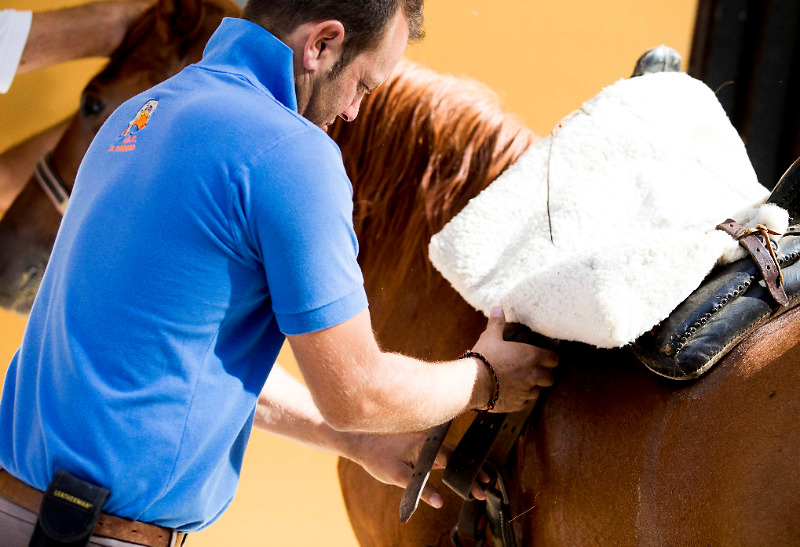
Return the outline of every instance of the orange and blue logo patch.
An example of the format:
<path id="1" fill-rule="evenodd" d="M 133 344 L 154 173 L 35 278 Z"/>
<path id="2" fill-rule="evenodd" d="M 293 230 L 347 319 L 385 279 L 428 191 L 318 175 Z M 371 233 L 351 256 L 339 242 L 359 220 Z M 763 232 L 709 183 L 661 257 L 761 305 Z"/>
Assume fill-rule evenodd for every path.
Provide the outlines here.
<path id="1" fill-rule="evenodd" d="M 110 145 L 109 151 L 119 152 L 135 150 L 136 145 L 137 133 L 146 127 L 158 105 L 158 100 L 153 99 L 146 102 L 130 122 L 125 130 L 120 135 L 116 144 Z"/>

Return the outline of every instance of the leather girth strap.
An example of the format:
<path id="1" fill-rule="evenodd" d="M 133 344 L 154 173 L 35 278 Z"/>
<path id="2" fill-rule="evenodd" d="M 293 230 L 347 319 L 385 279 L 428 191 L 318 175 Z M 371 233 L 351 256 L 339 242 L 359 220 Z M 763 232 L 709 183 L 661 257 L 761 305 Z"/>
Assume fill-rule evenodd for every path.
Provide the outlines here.
<path id="1" fill-rule="evenodd" d="M 482 547 L 488 538 L 494 545 L 509 547 L 516 545 L 509 512 L 510 501 L 502 470 L 534 409 L 540 407 L 547 391 L 541 391 L 536 403 L 527 408 L 510 414 L 479 412 L 450 458 L 443 477 L 444 482 L 465 500 L 458 522 L 451 535 L 454 544 L 458 547 Z M 429 475 L 435 455 L 442 443 L 444 435 L 449 427 L 450 422 L 432 428 L 423 446 L 411 480 L 401 502 L 400 510 L 401 522 L 407 522 L 416 508 L 417 501 Z M 508 323 L 504 332 L 504 340 L 530 344 L 543 348 L 557 349 L 559 342 L 536 333 L 519 323 Z M 487 500 L 477 500 L 470 495 L 470 489 L 482 468 L 490 478 L 488 485 L 482 485 Z"/>
<path id="2" fill-rule="evenodd" d="M 494 546 L 513 547 L 516 543 L 509 512 L 510 502 L 502 471 L 504 465 L 534 407 L 532 406 L 517 412 L 504 414 L 480 413 L 462 438 L 450 459 L 444 473 L 443 481 L 465 500 L 458 522 L 451 534 L 452 543 L 458 547 L 481 547 L 488 538 Z M 477 500 L 470 495 L 470 489 L 482 468 L 489 475 L 490 481 L 484 488 L 486 500 Z"/>

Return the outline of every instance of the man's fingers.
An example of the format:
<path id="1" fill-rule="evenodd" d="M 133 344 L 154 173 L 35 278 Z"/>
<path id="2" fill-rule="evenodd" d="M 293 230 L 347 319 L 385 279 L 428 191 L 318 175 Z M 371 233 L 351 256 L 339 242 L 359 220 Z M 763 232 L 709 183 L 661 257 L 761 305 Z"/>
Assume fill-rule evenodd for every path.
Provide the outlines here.
<path id="1" fill-rule="evenodd" d="M 454 445 L 447 443 L 443 443 L 438 452 L 434 462 L 433 469 L 441 469 L 445 468 L 449 459 L 453 453 L 455 449 Z"/>
<path id="2" fill-rule="evenodd" d="M 551 372 L 544 370 L 539 369 L 536 374 L 535 385 L 541 387 L 550 387 L 554 385 L 555 381 L 555 377 Z"/>
<path id="3" fill-rule="evenodd" d="M 437 489 L 430 484 L 426 484 L 421 495 L 421 499 L 429 505 L 435 508 L 441 508 L 443 504 L 443 500 Z"/>
<path id="4" fill-rule="evenodd" d="M 531 388 L 530 393 L 529 391 L 528 403 L 534 403 L 539 397 L 541 393 L 542 388 L 538 386 L 534 386 L 536 387 Z"/>
<path id="5" fill-rule="evenodd" d="M 482 469 L 480 469 L 477 476 L 475 481 L 471 487 L 470 492 L 475 499 L 482 500 L 486 500 L 486 495 L 484 489 L 484 485 L 488 485 L 491 480 L 490 476 Z"/>
<path id="6" fill-rule="evenodd" d="M 473 497 L 479 500 L 486 500 L 486 495 L 480 484 L 476 481 L 471 487 L 470 492 Z"/>
<path id="7" fill-rule="evenodd" d="M 556 367 L 559 363 L 559 359 L 558 354 L 550 350 L 543 349 L 539 348 L 540 353 L 537 364 L 541 367 L 551 369 Z"/>

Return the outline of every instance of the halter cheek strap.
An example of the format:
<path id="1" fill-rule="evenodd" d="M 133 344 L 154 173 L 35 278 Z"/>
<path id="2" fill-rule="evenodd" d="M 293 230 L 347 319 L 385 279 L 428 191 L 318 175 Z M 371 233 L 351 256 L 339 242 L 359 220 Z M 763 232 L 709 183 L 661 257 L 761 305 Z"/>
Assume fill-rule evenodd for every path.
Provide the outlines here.
<path id="1" fill-rule="evenodd" d="M 63 216 L 70 197 L 70 191 L 56 171 L 52 163 L 52 158 L 49 152 L 42 159 L 37 162 L 34 172 L 35 179 L 58 211 Z"/>

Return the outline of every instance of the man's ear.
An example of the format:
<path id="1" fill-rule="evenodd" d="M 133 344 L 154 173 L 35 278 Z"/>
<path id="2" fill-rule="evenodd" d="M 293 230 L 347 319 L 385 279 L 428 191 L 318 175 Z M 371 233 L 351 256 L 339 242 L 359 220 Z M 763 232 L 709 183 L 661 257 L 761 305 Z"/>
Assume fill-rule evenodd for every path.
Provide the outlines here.
<path id="1" fill-rule="evenodd" d="M 321 71 L 326 72 L 332 68 L 341 55 L 345 35 L 345 31 L 342 23 L 336 20 L 328 20 L 309 24 L 308 33 L 303 48 L 303 65 L 306 70 L 313 72 Z"/>

